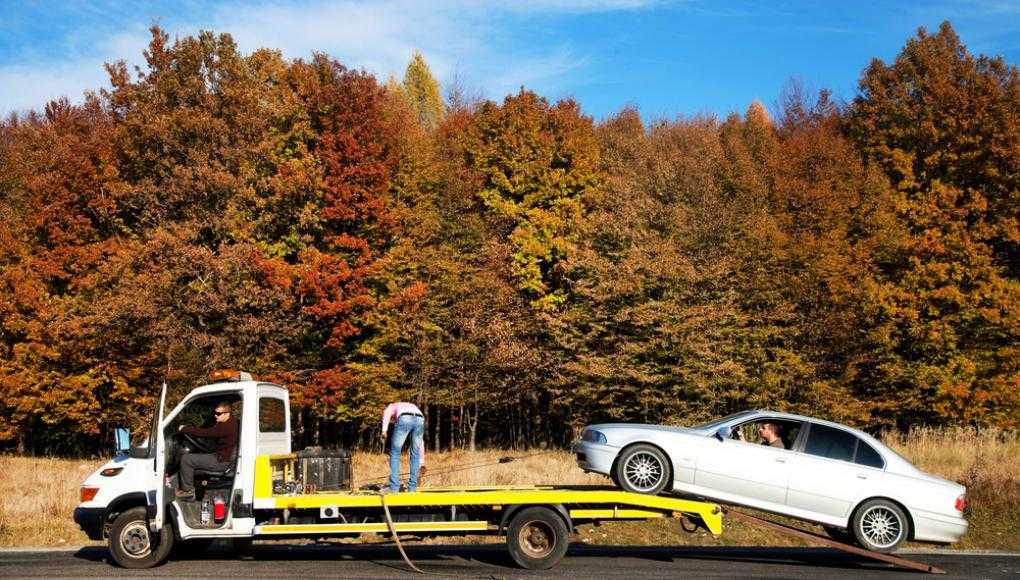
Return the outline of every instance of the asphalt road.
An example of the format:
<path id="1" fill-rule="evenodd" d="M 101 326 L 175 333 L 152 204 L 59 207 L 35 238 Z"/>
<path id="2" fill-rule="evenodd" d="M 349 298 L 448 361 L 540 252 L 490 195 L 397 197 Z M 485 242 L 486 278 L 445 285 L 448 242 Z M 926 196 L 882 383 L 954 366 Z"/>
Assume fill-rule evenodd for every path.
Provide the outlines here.
<path id="1" fill-rule="evenodd" d="M 625 578 L 629 580 L 666 577 L 723 578 L 865 578 L 890 579 L 923 576 L 916 572 L 902 571 L 833 550 L 808 548 L 658 547 L 612 547 L 572 546 L 566 558 L 550 571 L 526 571 L 515 567 L 500 544 L 493 545 L 407 546 L 410 558 L 426 572 L 447 577 L 480 578 L 564 577 L 575 578 Z M 0 578 L 49 577 L 75 577 L 279 578 L 284 577 L 321 578 L 381 578 L 422 577 L 410 572 L 392 545 L 310 545 L 256 544 L 251 555 L 241 559 L 213 550 L 201 556 L 174 559 L 154 569 L 139 571 L 123 570 L 108 563 L 106 548 L 92 547 L 62 551 L 0 551 Z M 908 555 L 913 558 L 947 570 L 947 578 L 1020 578 L 1020 555 L 981 555 L 940 552 Z"/>

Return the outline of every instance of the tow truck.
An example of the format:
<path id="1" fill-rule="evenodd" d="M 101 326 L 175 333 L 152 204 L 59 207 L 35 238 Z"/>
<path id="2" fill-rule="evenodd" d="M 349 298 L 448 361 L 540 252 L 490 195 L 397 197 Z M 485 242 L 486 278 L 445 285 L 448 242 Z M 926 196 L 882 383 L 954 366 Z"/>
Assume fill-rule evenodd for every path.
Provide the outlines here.
<path id="1" fill-rule="evenodd" d="M 129 569 L 151 568 L 164 562 L 175 547 L 199 546 L 226 539 L 242 552 L 255 540 L 339 537 L 389 533 L 409 567 L 420 572 L 401 547 L 400 533 L 419 537 L 461 535 L 503 535 L 512 560 L 525 569 L 549 569 L 561 560 L 567 551 L 570 533 L 579 525 L 615 521 L 646 521 L 663 518 L 678 518 L 684 531 L 703 529 L 720 536 L 723 516 L 899 567 L 931 573 L 945 573 L 934 566 L 838 542 L 801 528 L 700 499 L 631 493 L 612 486 L 562 486 L 556 485 L 437 487 L 387 494 L 370 485 L 355 490 L 349 452 L 311 448 L 292 452 L 289 394 L 285 386 L 254 380 L 250 374 L 238 371 L 215 371 L 211 383 L 191 390 L 170 412 L 165 411 L 167 392 L 164 384 L 148 429 L 132 439 L 124 428 L 117 428 L 118 454 L 83 481 L 74 519 L 90 539 L 107 541 L 112 562 Z M 196 472 L 195 500 L 176 500 L 177 472 L 184 453 L 212 451 L 203 440 L 179 433 L 179 426 L 211 418 L 213 408 L 228 403 L 241 424 L 235 460 L 226 472 Z"/>
<path id="2" fill-rule="evenodd" d="M 176 544 L 180 546 L 230 538 L 237 546 L 263 539 L 341 537 L 390 532 L 399 546 L 399 534 L 413 534 L 418 537 L 446 535 L 503 535 L 512 559 L 525 569 L 549 569 L 565 555 L 571 533 L 578 525 L 613 520 L 645 520 L 680 517 L 717 535 L 722 533 L 722 510 L 717 504 L 687 499 L 631 493 L 612 488 L 545 485 L 522 486 L 435 487 L 383 495 L 378 489 L 352 489 L 349 455 L 313 449 L 292 452 L 289 393 L 281 385 L 255 380 L 247 372 L 217 371 L 209 384 L 193 389 L 171 410 L 166 413 L 166 386 L 162 390 L 148 430 L 133 439 L 119 437 L 118 454 L 83 481 L 74 519 L 92 540 L 107 540 L 112 561 L 124 568 L 138 569 L 156 566 L 166 560 Z M 183 453 L 210 451 L 200 439 L 178 433 L 178 427 L 209 416 L 216 404 L 230 403 L 241 424 L 235 463 L 224 473 L 196 472 L 196 499 L 176 500 L 177 472 Z"/>

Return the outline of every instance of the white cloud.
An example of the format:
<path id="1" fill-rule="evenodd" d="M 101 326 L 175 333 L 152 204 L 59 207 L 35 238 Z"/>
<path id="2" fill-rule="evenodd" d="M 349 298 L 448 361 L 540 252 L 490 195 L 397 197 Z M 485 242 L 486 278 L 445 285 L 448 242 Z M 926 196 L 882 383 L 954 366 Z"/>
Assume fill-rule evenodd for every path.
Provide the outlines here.
<path id="1" fill-rule="evenodd" d="M 526 0 L 520 1 L 436 0 L 429 2 L 402 0 L 318 2 L 299 4 L 288 1 L 266 2 L 254 5 L 238 1 L 218 5 L 205 15 L 161 15 L 158 23 L 173 36 L 191 35 L 203 28 L 232 34 L 243 51 L 264 47 L 279 49 L 288 57 L 307 57 L 314 51 L 326 52 L 349 66 L 367 69 L 383 81 L 390 73 L 399 77 L 414 50 L 421 50 L 441 82 L 450 82 L 456 74 L 467 86 L 483 86 L 494 99 L 523 85 L 545 92 L 560 93 L 569 87 L 569 74 L 583 66 L 586 58 L 574 54 L 564 41 L 545 46 L 520 46 L 514 39 L 515 26 L 525 25 L 531 17 L 638 9 L 649 6 L 656 0 Z M 65 59 L 0 66 L 0 112 L 41 106 L 46 100 L 64 95 L 78 101 L 84 90 L 107 85 L 101 63 L 121 59 L 137 64 L 148 41 L 148 21 L 118 22 L 120 32 L 101 38 L 88 54 L 70 55 Z M 82 18 L 82 27 L 102 26 L 102 18 L 91 14 Z"/>

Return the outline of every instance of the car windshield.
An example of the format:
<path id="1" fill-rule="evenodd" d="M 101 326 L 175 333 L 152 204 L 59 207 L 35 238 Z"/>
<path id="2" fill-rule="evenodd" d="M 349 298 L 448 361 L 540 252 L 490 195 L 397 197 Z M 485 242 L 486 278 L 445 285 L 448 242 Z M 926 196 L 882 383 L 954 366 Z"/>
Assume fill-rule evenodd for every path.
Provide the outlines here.
<path id="1" fill-rule="evenodd" d="M 712 430 L 732 420 L 751 415 L 756 411 L 747 410 L 736 413 L 693 427 L 693 429 L 700 430 Z"/>

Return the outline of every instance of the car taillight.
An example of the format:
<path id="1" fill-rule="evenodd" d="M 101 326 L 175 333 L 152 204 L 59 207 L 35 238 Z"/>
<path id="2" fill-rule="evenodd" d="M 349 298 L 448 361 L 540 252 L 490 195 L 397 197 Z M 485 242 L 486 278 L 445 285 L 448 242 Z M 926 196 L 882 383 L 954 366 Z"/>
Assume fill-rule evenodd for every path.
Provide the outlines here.
<path id="1" fill-rule="evenodd" d="M 963 512 L 966 507 L 966 501 L 965 494 L 962 494 L 956 498 L 954 508 L 955 506 L 956 511 Z"/>
<path id="2" fill-rule="evenodd" d="M 93 500 L 99 491 L 99 487 L 80 487 L 80 502 L 87 502 Z"/>

